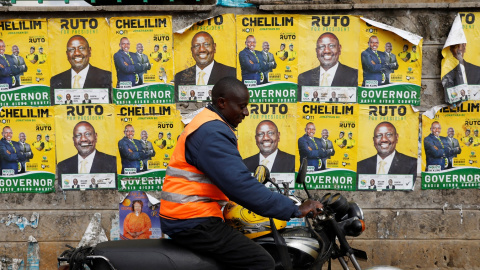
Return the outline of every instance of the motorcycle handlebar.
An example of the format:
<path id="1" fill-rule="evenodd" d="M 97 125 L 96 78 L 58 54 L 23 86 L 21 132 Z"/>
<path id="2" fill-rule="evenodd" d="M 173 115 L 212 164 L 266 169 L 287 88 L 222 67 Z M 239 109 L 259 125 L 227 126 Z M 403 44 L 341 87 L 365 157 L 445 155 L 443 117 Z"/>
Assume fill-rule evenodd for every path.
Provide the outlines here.
<path id="1" fill-rule="evenodd" d="M 316 211 L 320 213 L 318 214 L 323 214 L 324 210 L 323 208 L 316 208 Z M 313 218 L 313 212 L 309 212 L 306 216 L 308 218 Z"/>

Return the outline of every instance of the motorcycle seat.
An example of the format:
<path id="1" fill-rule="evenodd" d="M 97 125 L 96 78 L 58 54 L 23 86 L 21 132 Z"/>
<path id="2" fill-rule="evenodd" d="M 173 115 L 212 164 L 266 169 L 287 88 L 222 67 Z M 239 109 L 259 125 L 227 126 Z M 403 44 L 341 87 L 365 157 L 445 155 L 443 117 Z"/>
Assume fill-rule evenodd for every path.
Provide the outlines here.
<path id="1" fill-rule="evenodd" d="M 222 269 L 220 265 L 211 258 L 193 252 L 176 244 L 171 239 L 140 239 L 138 240 L 133 240 L 111 241 L 100 243 L 94 249 L 94 255 L 98 255 L 107 257 L 117 270 L 123 270 L 140 269 L 145 270 L 153 269 L 172 270 L 218 270 Z M 111 269 L 105 261 L 100 259 L 93 260 L 93 270 L 109 270 Z"/>

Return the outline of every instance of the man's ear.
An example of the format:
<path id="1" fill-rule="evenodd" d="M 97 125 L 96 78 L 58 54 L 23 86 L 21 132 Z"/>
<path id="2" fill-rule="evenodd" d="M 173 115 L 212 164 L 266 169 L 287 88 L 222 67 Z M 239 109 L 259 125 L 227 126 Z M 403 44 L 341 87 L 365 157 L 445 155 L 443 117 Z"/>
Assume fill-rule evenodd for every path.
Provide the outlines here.
<path id="1" fill-rule="evenodd" d="M 217 105 L 219 109 L 225 109 L 227 100 L 225 98 L 221 97 L 220 96 L 217 100 Z"/>

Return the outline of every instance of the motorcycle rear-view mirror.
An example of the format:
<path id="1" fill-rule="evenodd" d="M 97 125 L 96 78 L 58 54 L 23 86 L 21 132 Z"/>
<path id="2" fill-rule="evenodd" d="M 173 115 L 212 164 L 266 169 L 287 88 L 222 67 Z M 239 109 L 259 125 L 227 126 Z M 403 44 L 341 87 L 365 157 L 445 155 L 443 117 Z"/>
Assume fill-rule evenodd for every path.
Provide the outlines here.
<path id="1" fill-rule="evenodd" d="M 270 173 L 267 167 L 263 165 L 259 165 L 255 170 L 254 176 L 260 183 L 265 184 L 269 181 L 270 177 Z"/>
<path id="2" fill-rule="evenodd" d="M 307 170 L 307 159 L 305 158 L 303 158 L 301 162 L 301 164 L 298 171 L 297 177 L 295 181 L 298 184 L 303 184 L 305 181 Z"/>
<path id="3" fill-rule="evenodd" d="M 305 191 L 309 199 L 313 198 L 312 197 L 309 192 L 306 186 L 305 181 L 306 176 L 307 172 L 307 158 L 303 158 L 300 165 L 296 180 L 294 181 L 298 184 L 302 184 Z"/>

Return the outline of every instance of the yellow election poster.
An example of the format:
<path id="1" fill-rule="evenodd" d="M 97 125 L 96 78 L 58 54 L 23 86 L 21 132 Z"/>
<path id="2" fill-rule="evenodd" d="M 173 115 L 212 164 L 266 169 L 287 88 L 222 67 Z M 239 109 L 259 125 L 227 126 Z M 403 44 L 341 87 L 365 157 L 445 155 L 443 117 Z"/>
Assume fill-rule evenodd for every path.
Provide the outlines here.
<path id="1" fill-rule="evenodd" d="M 357 157 L 358 190 L 413 190 L 415 180 L 417 173 L 418 147 L 418 113 L 414 112 L 410 105 L 360 105 L 359 124 L 363 132 L 359 133 L 358 142 L 359 147 Z"/>
<path id="2" fill-rule="evenodd" d="M 160 192 L 165 175 L 165 171 L 168 165 L 179 135 L 183 130 L 184 125 L 181 121 L 180 112 L 175 109 L 175 105 L 155 105 L 117 105 L 115 109 L 116 121 L 116 129 L 113 137 L 118 150 L 117 154 L 118 190 L 123 191 L 141 190 L 148 191 L 156 190 Z"/>
<path id="3" fill-rule="evenodd" d="M 287 99 L 287 102 L 296 102 L 296 93 L 293 97 L 291 90 L 297 90 L 298 64 L 299 54 L 298 31 L 299 15 L 267 15 L 264 14 L 260 15 L 238 15 L 236 20 L 237 30 L 237 51 L 238 55 L 237 70 L 237 78 L 244 82 L 250 90 L 282 90 L 280 96 L 275 95 L 275 99 L 271 100 L 271 95 L 264 98 L 260 95 L 254 95 L 250 97 L 252 102 L 263 103 L 285 102 L 277 99 Z M 255 91 L 252 93 L 264 93 L 261 91 Z"/>
<path id="4" fill-rule="evenodd" d="M 359 50 L 360 61 L 358 98 L 358 102 L 362 104 L 403 104 L 420 105 L 420 96 L 422 65 L 422 37 L 416 35 L 394 27 L 370 20 L 361 17 L 362 21 L 360 29 Z"/>
<path id="5" fill-rule="evenodd" d="M 442 61 L 441 72 L 442 84 L 445 90 L 445 98 L 446 102 L 451 104 L 468 100 L 480 100 L 480 59 L 478 59 L 478 54 L 480 47 L 478 46 L 480 39 L 479 34 L 480 20 L 478 20 L 480 13 L 465 12 L 457 14 L 442 52 L 443 57 Z"/>
<path id="6" fill-rule="evenodd" d="M 115 104 L 123 105 L 132 104 L 169 104 L 174 103 L 173 86 L 171 82 L 173 79 L 173 56 L 172 21 L 171 16 L 153 16 L 151 17 L 114 17 L 110 19 L 110 45 L 112 56 L 114 99 Z"/>
<path id="7" fill-rule="evenodd" d="M 110 99 L 111 79 L 111 65 L 109 60 L 110 50 L 108 44 L 109 28 L 106 18 L 72 18 L 70 19 L 49 19 L 48 24 L 49 47 L 51 54 L 51 68 L 52 76 L 50 83 L 52 105 L 65 104 L 90 103 L 109 103 Z"/>
<path id="8" fill-rule="evenodd" d="M 198 22 L 181 32 L 176 32 L 174 36 L 175 40 L 174 43 L 176 59 L 175 60 L 175 76 L 174 80 L 176 101 L 204 101 L 211 100 L 211 89 L 215 83 L 224 77 L 235 77 L 236 73 L 235 42 L 236 38 L 235 31 L 235 18 L 233 14 L 223 14 Z"/>
<path id="9" fill-rule="evenodd" d="M 2 92 L 0 95 L 0 106 L 46 106 L 50 105 L 50 93 L 49 88 L 51 57 L 49 53 L 47 31 L 47 21 L 43 19 L 24 20 L 16 19 L 14 20 L 4 20 L 0 21 L 0 55 L 4 56 L 0 58 L 0 88 Z"/>
<path id="10" fill-rule="evenodd" d="M 358 130 L 358 105 L 354 104 L 321 104 L 310 102 L 297 104 L 297 115 L 296 130 L 297 135 L 296 142 L 298 149 L 296 156 L 296 165 L 297 171 L 300 166 L 302 160 L 305 158 L 308 166 L 306 181 L 307 188 L 316 189 L 356 190 L 356 175 L 355 170 L 357 166 Z"/>
<path id="11" fill-rule="evenodd" d="M 300 18 L 300 25 L 299 38 L 303 41 L 300 49 L 298 86 L 299 88 L 298 101 L 309 102 L 339 102 L 344 103 L 357 101 L 358 69 L 359 62 L 357 58 L 358 52 L 358 42 L 360 33 L 360 20 L 357 16 L 337 15 L 302 15 Z"/>
<path id="12" fill-rule="evenodd" d="M 427 117 L 427 113 L 422 114 L 422 189 L 478 189 L 480 186 L 480 162 L 477 152 L 480 148 L 480 104 L 473 101 L 467 101 L 454 108 L 445 107 L 436 113 L 433 119 Z"/>
<path id="13" fill-rule="evenodd" d="M 56 140 L 53 107 L 3 107 L 0 113 L 0 117 L 2 136 L 0 143 L 1 170 L 0 183 L 0 193 L 11 193 L 15 192 L 28 193 L 47 193 L 55 191 L 54 185 L 55 179 L 55 144 Z"/>
<path id="14" fill-rule="evenodd" d="M 296 104 L 288 103 L 259 103 L 248 105 L 249 114 L 239 126 L 238 131 L 238 142 L 241 156 L 249 171 L 253 173 L 258 165 L 265 165 L 271 173 L 272 180 L 279 184 L 285 182 L 289 183 L 289 188 L 294 188 L 295 168 L 295 144 L 292 143 L 295 139 Z"/>
<path id="15" fill-rule="evenodd" d="M 57 137 L 57 175 L 63 189 L 70 189 L 74 190 L 87 189 L 107 189 L 116 187 L 116 175 L 117 161 L 116 154 L 117 148 L 112 136 L 111 132 L 115 130 L 115 124 L 114 105 L 108 104 L 95 104 L 90 105 L 77 105 L 55 106 L 55 123 L 59 128 L 56 133 Z"/>

